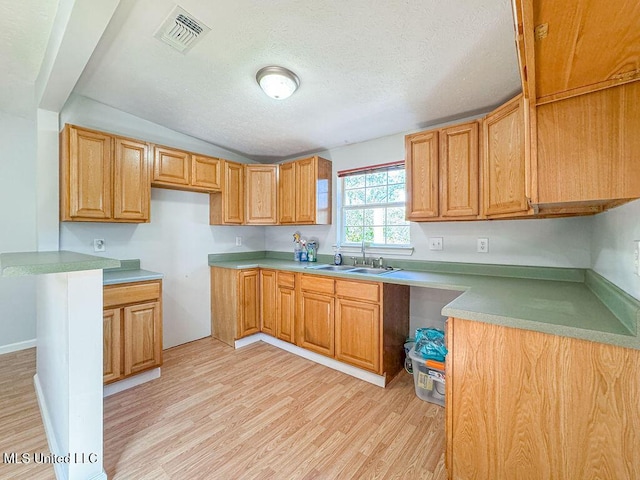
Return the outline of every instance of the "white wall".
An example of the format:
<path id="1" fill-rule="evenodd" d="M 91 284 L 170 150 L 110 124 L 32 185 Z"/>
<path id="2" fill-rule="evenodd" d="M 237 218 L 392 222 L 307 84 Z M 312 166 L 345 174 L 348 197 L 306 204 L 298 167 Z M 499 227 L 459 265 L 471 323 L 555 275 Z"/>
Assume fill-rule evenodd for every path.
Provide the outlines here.
<path id="1" fill-rule="evenodd" d="M 0 252 L 32 251 L 36 249 L 36 126 L 35 117 L 23 118 L 8 114 L 0 111 Z M 36 336 L 36 298 L 35 279 L 30 277 L 0 278 L 0 352 L 12 350 L 11 345 L 34 340 Z"/>
<path id="2" fill-rule="evenodd" d="M 209 276 L 207 257 L 208 253 L 238 252 L 264 249 L 264 227 L 239 227 L 225 226 L 213 227 L 209 225 L 209 198 L 208 194 L 152 188 L 151 205 L 151 222 L 147 224 L 113 224 L 65 222 L 60 225 L 60 248 L 93 255 L 93 238 L 100 238 L 106 241 L 106 252 L 98 255 L 121 259 L 139 258 L 143 269 L 161 272 L 165 275 L 163 284 L 164 348 L 166 348 L 210 335 L 210 309 Z M 75 96 L 70 99 L 61 113 L 61 122 L 74 124 L 143 139 L 200 153 L 212 155 L 247 163 L 247 159 L 202 141 L 187 136 L 82 97 Z M 234 239 L 238 235 L 243 237 L 243 245 L 236 248 Z"/>
<path id="3" fill-rule="evenodd" d="M 411 222 L 411 239 L 415 250 L 411 257 L 402 256 L 395 258 L 435 261 L 589 268 L 591 264 L 591 218 L 577 217 L 565 219 L 418 223 Z M 332 245 L 336 243 L 336 220 L 338 213 L 336 202 L 340 186 L 336 171 L 401 160 L 405 158 L 403 133 L 318 153 L 333 162 L 333 225 L 327 226 L 265 227 L 265 245 L 268 250 L 293 251 L 292 233 L 298 229 L 304 238 L 316 238 L 320 243 L 319 253 L 333 254 Z M 414 335 L 416 329 L 422 327 L 444 328 L 444 318 L 440 314 L 441 308 L 460 293 L 420 288 L 411 288 L 410 334 Z M 430 251 L 427 246 L 429 236 L 443 237 L 443 251 Z M 476 253 L 478 237 L 489 238 L 489 253 Z M 394 256 L 386 252 L 382 255 L 392 264 Z"/>
<path id="4" fill-rule="evenodd" d="M 593 218 L 591 235 L 592 241 L 591 250 L 593 270 L 600 274 L 634 297 L 640 299 L 640 277 L 634 274 L 634 240 L 640 240 L 640 200 L 637 200 L 598 215 Z"/>
<path id="5" fill-rule="evenodd" d="M 509 264 L 588 268 L 590 264 L 590 217 L 576 217 L 565 219 L 524 220 L 420 223 L 411 222 L 411 237 L 415 250 L 413 255 L 404 259 L 478 263 Z M 404 159 L 404 134 L 398 134 L 319 153 L 333 162 L 333 192 L 339 192 L 339 182 L 336 176 L 336 171 L 400 160 Z M 337 194 L 333 195 L 333 222 L 332 226 L 266 227 L 265 244 L 269 250 L 292 251 L 292 234 L 297 228 L 305 238 L 316 237 L 320 243 L 319 253 L 332 254 L 332 246 L 336 242 Z M 429 251 L 426 243 L 430 236 L 443 237 L 444 250 L 440 251 Z M 476 252 L 477 237 L 489 238 L 489 253 L 482 254 Z M 385 253 L 385 257 L 391 261 L 393 255 Z"/>

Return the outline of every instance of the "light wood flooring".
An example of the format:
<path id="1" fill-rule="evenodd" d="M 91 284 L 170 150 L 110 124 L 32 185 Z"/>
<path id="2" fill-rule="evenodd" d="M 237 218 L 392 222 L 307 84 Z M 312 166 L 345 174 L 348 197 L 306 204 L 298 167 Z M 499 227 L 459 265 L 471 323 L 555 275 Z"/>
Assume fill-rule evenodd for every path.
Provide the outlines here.
<path id="1" fill-rule="evenodd" d="M 236 351 L 210 337 L 165 351 L 161 378 L 105 399 L 105 469 L 110 480 L 145 479 L 358 479 L 379 478 L 444 480 L 446 476 L 444 465 L 444 409 L 415 397 L 412 376 L 402 372 L 385 390 L 260 342 Z M 0 451 L 28 448 L 48 452 L 33 390 L 34 350 L 0 356 Z M 53 471 L 26 473 L 31 467 L 0 464 L 0 478 L 53 478 Z"/>

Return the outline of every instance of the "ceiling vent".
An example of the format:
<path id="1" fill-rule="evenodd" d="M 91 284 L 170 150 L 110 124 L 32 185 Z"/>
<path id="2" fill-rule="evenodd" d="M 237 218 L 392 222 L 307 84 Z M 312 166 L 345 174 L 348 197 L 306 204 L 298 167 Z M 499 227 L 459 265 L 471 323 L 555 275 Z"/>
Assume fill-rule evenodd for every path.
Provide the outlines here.
<path id="1" fill-rule="evenodd" d="M 194 46 L 198 40 L 212 30 L 202 22 L 196 19 L 182 8 L 176 5 L 169 15 L 155 33 L 154 37 L 159 39 L 173 48 L 184 54 Z"/>

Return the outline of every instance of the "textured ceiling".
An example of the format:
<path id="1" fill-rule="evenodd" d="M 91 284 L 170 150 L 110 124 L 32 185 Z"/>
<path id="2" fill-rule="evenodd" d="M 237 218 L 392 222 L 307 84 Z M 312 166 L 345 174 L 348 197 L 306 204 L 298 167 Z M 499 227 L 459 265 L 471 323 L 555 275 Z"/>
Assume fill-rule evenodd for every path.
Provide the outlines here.
<path id="1" fill-rule="evenodd" d="M 35 103 L 33 85 L 38 75 L 58 4 L 58 0 L 0 0 L 0 110 L 12 114 L 22 116 L 33 114 Z"/>
<path id="2" fill-rule="evenodd" d="M 259 160 L 278 159 L 428 126 L 446 119 L 486 110 L 513 95 L 520 88 L 510 0 L 471 0 L 452 2 L 429 0 L 317 0 L 313 1 L 285 0 L 182 0 L 178 4 L 213 30 L 184 56 L 153 37 L 155 31 L 176 4 L 169 0 L 123 0 L 76 87 L 75 92 L 124 111 Z M 286 101 L 276 101 L 263 94 L 255 80 L 257 70 L 273 63 L 294 70 L 301 80 L 301 88 Z"/>

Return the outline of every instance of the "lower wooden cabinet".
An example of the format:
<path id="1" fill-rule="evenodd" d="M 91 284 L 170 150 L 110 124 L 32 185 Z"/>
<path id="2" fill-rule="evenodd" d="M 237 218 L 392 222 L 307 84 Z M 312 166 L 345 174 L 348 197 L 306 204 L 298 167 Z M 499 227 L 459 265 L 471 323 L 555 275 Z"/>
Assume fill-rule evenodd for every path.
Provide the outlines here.
<path id="1" fill-rule="evenodd" d="M 300 298 L 297 320 L 296 345 L 387 377 L 387 382 L 402 369 L 404 358 L 403 344 L 409 332 L 409 286 L 386 284 L 376 282 L 336 279 L 329 277 L 300 274 Z"/>
<path id="2" fill-rule="evenodd" d="M 594 342 L 454 318 L 447 321 L 447 338 L 449 353 L 447 357 L 446 408 L 447 468 L 450 479 L 550 479 L 567 480 L 593 478 L 624 479 L 640 478 L 637 448 L 640 443 L 640 376 L 640 351 Z"/>
<path id="3" fill-rule="evenodd" d="M 296 312 L 295 273 L 289 272 L 262 269 L 260 273 L 261 323 L 261 331 L 287 342 L 293 343 L 295 338 L 294 331 L 294 323 Z"/>
<path id="4" fill-rule="evenodd" d="M 409 331 L 409 287 L 404 285 L 383 284 L 378 282 L 349 280 L 277 270 L 255 268 L 243 270 L 211 267 L 211 306 L 212 336 L 231 346 L 242 337 L 261 332 L 306 349 L 381 375 L 385 375 L 388 381 L 404 367 L 404 343 Z"/>
<path id="5" fill-rule="evenodd" d="M 336 298 L 335 332 L 335 355 L 336 359 L 376 372 L 380 371 L 380 306 L 375 303 L 370 303 L 342 298 Z"/>
<path id="6" fill-rule="evenodd" d="M 103 290 L 104 303 L 103 320 L 103 383 L 109 383 L 143 371 L 162 365 L 162 292 L 161 280 L 148 282 L 142 282 L 105 286 Z"/>
<path id="7" fill-rule="evenodd" d="M 235 346 L 235 340 L 256 333 L 260 332 L 260 284 L 259 269 L 253 269 L 239 270 L 211 267 L 211 316 L 212 336 L 217 339 L 231 346 Z"/>
<path id="8" fill-rule="evenodd" d="M 305 290 L 301 291 L 300 310 L 298 320 L 297 345 L 301 347 L 330 357 L 334 357 L 334 296 Z"/>
<path id="9" fill-rule="evenodd" d="M 276 337 L 284 341 L 291 343 L 295 343 L 296 294 L 295 288 L 296 286 L 296 275 L 291 272 L 278 271 L 277 276 L 276 309 Z"/>

